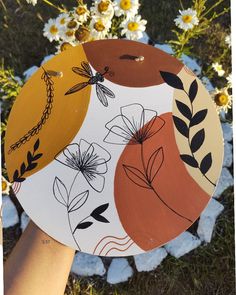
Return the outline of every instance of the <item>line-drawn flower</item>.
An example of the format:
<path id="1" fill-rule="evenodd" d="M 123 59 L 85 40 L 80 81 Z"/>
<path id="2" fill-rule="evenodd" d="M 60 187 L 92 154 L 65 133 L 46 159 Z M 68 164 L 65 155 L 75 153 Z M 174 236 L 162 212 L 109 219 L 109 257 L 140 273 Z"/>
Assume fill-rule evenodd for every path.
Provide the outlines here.
<path id="1" fill-rule="evenodd" d="M 55 160 L 70 168 L 82 173 L 84 177 L 88 183 L 94 190 L 98 192 L 102 192 L 105 184 L 105 178 L 103 175 L 108 171 L 107 162 L 111 159 L 111 155 L 104 148 L 99 145 L 95 143 L 89 143 L 82 138 L 79 143 L 80 144 L 74 143 L 68 145 L 61 151 L 55 156 Z"/>
<path id="2" fill-rule="evenodd" d="M 120 108 L 120 114 L 107 123 L 105 126 L 109 131 L 107 135 L 104 140 L 104 142 L 109 143 L 121 145 L 132 144 L 130 145 L 141 144 L 147 140 L 157 133 L 165 124 L 164 120 L 158 116 L 156 111 L 144 108 L 141 104 L 135 103 Z"/>

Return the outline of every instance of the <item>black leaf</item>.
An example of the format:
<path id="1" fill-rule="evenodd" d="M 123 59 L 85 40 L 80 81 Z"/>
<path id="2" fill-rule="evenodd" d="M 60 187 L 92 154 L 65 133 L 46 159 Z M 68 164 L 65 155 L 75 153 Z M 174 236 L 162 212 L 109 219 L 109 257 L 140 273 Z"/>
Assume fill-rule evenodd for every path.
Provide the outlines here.
<path id="1" fill-rule="evenodd" d="M 194 153 L 200 148 L 204 141 L 205 137 L 205 133 L 204 129 L 202 129 L 196 133 L 193 137 L 191 141 L 190 148 L 192 152 L 193 153 Z"/>
<path id="2" fill-rule="evenodd" d="M 93 210 L 91 214 L 89 214 L 96 219 L 94 216 L 96 216 L 101 214 L 108 208 L 109 204 L 110 203 L 105 203 L 107 204 L 104 204 L 100 206 Z"/>
<path id="3" fill-rule="evenodd" d="M 106 223 L 110 223 L 109 222 L 104 216 L 100 215 L 95 215 L 97 216 L 92 216 L 94 219 L 100 222 Z"/>
<path id="4" fill-rule="evenodd" d="M 17 171 L 16 169 L 13 175 L 13 181 L 17 181 L 17 179 L 19 175 L 18 169 Z"/>
<path id="5" fill-rule="evenodd" d="M 190 86 L 189 93 L 189 97 L 191 101 L 192 103 L 196 97 L 198 90 L 198 85 L 196 79 L 195 79 Z"/>
<path id="6" fill-rule="evenodd" d="M 44 154 L 40 153 L 38 154 L 33 157 L 33 161 L 35 161 L 42 157 L 42 155 Z"/>
<path id="7" fill-rule="evenodd" d="M 38 149 L 40 142 L 38 138 L 34 145 L 34 152 Z"/>
<path id="8" fill-rule="evenodd" d="M 184 136 L 188 138 L 189 134 L 189 129 L 186 123 L 181 119 L 175 116 L 173 116 L 174 123 L 178 131 Z"/>
<path id="9" fill-rule="evenodd" d="M 198 167 L 198 163 L 193 156 L 185 154 L 181 154 L 183 155 L 180 155 L 181 159 L 187 164 L 192 167 L 196 168 Z"/>
<path id="10" fill-rule="evenodd" d="M 209 170 L 211 168 L 212 162 L 212 157 L 211 153 L 208 153 L 202 160 L 200 165 L 200 169 L 202 173 L 203 174 L 205 175 Z"/>
<path id="11" fill-rule="evenodd" d="M 28 151 L 27 156 L 27 160 L 29 164 L 33 161 L 33 156 L 30 151 Z"/>
<path id="12" fill-rule="evenodd" d="M 14 181 L 18 182 L 22 182 L 26 179 L 25 178 L 21 177 L 18 178 Z"/>
<path id="13" fill-rule="evenodd" d="M 176 104 L 178 108 L 182 115 L 186 117 L 186 118 L 190 120 L 192 117 L 192 113 L 189 107 L 185 104 L 180 101 L 176 100 Z"/>
<path id="14" fill-rule="evenodd" d="M 207 114 L 208 110 L 206 109 L 204 109 L 200 111 L 195 114 L 192 118 L 190 122 L 190 127 L 197 125 L 202 122 L 205 118 Z"/>
<path id="15" fill-rule="evenodd" d="M 160 71 L 160 73 L 162 77 L 163 80 L 170 86 L 174 88 L 184 90 L 183 84 L 180 78 L 176 75 L 172 73 L 168 72 Z"/>
<path id="16" fill-rule="evenodd" d="M 26 170 L 26 166 L 24 162 L 21 164 L 20 172 L 22 176 L 24 174 Z"/>
<path id="17" fill-rule="evenodd" d="M 27 168 L 26 170 L 29 171 L 34 169 L 34 167 L 35 169 L 38 164 L 36 163 L 30 163 Z"/>
<path id="18" fill-rule="evenodd" d="M 89 227 L 94 223 L 92 222 L 82 222 L 84 223 L 80 223 L 77 225 L 73 233 L 77 230 L 76 229 L 85 229 Z"/>

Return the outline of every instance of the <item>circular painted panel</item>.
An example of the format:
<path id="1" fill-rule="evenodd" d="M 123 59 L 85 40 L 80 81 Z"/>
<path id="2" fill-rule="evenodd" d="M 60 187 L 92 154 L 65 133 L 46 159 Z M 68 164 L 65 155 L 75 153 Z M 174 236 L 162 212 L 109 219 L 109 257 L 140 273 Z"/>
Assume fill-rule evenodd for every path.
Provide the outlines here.
<path id="1" fill-rule="evenodd" d="M 104 40 L 84 44 L 70 49 L 54 57 L 36 72 L 23 88 L 12 109 L 8 124 L 5 146 L 5 152 L 8 174 L 16 194 L 25 211 L 39 227 L 60 242 L 84 252 L 105 256 L 126 256 L 145 252 L 168 242 L 190 227 L 199 216 L 209 201 L 215 189 L 221 170 L 223 154 L 223 141 L 220 123 L 211 98 L 197 77 L 175 58 L 153 47 L 135 42 L 123 40 Z"/>

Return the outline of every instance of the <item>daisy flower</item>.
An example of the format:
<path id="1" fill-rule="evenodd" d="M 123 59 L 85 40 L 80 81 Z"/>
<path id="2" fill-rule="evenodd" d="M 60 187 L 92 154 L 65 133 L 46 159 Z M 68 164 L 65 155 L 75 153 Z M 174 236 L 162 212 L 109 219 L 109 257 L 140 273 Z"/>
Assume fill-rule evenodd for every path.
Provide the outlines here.
<path id="1" fill-rule="evenodd" d="M 194 10 L 190 8 L 186 9 L 188 10 L 179 10 L 180 16 L 179 14 L 175 20 L 174 19 L 176 26 L 184 30 L 188 30 L 193 28 L 196 24 L 197 26 L 199 22 L 199 20 L 197 16 L 197 12 Z"/>
<path id="2" fill-rule="evenodd" d="M 212 96 L 214 101 L 216 105 L 217 112 L 224 111 L 226 114 L 230 108 L 231 110 L 232 104 L 232 94 L 231 96 L 228 92 L 228 88 L 226 87 L 220 90 L 216 88 L 214 92 L 212 92 Z"/>
<path id="3" fill-rule="evenodd" d="M 126 35 L 127 39 L 133 40 L 137 40 L 143 37 L 143 32 L 145 31 L 147 22 L 146 20 L 141 20 L 141 16 L 140 15 L 136 15 L 129 19 L 124 20 L 121 24 L 122 29 L 123 28 L 121 32 L 122 35 Z"/>
<path id="4" fill-rule="evenodd" d="M 102 18 L 103 17 L 107 18 L 111 20 L 114 15 L 114 9 L 111 1 L 109 0 L 95 0 L 94 5 L 90 10 L 91 10 L 92 14 Z"/>
<path id="5" fill-rule="evenodd" d="M 222 67 L 222 65 L 217 62 L 212 64 L 212 68 L 217 72 L 218 76 L 220 76 L 220 77 L 224 75 L 225 73 L 225 72 Z"/>
<path id="6" fill-rule="evenodd" d="M 9 195 L 10 187 L 11 187 L 11 183 L 9 183 L 2 175 L 2 194 L 4 194 Z"/>
<path id="7" fill-rule="evenodd" d="M 231 45 L 231 35 L 227 35 L 225 38 L 225 42 L 228 46 L 230 49 Z"/>
<path id="8" fill-rule="evenodd" d="M 140 5 L 138 0 L 115 0 L 114 3 L 114 9 L 115 15 L 119 17 L 120 16 L 124 15 L 129 18 L 134 16 L 134 15 L 138 13 L 138 10 Z"/>
<path id="9" fill-rule="evenodd" d="M 227 84 L 229 88 L 232 88 L 232 74 L 229 74 L 227 78 L 226 76 L 227 82 Z"/>
<path id="10" fill-rule="evenodd" d="M 54 19 L 49 19 L 49 20 L 45 25 L 43 31 L 43 35 L 48 38 L 51 43 L 53 40 L 58 41 L 60 37 L 59 33 L 60 31 L 57 21 Z"/>
<path id="11" fill-rule="evenodd" d="M 71 19 L 67 13 L 61 13 L 63 14 L 59 14 L 59 15 L 56 19 L 57 24 L 60 26 L 65 26 L 70 20 Z"/>
<path id="12" fill-rule="evenodd" d="M 111 22 L 110 20 L 105 18 L 101 18 L 93 17 L 90 23 L 90 33 L 92 38 L 96 40 L 103 39 L 105 39 L 111 26 Z"/>
<path id="13" fill-rule="evenodd" d="M 78 7 L 74 8 L 73 13 L 73 14 L 76 19 L 77 20 L 81 23 L 83 23 L 87 21 L 90 14 L 90 12 L 87 8 L 87 7 L 86 3 L 85 5 L 79 5 Z"/>
<path id="14" fill-rule="evenodd" d="M 69 43 L 75 40 L 75 30 L 67 28 L 68 27 L 63 27 L 60 31 L 60 38 L 65 42 L 69 42 Z"/>

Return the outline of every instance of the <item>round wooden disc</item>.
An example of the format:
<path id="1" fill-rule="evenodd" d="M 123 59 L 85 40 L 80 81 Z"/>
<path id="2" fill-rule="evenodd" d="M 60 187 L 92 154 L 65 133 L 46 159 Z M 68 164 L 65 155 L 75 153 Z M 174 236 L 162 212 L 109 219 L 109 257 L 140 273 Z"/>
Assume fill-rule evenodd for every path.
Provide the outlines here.
<path id="1" fill-rule="evenodd" d="M 5 155 L 8 174 L 16 194 L 25 211 L 39 227 L 58 241 L 81 251 L 102 256 L 124 256 L 142 253 L 165 244 L 189 228 L 205 208 L 214 192 L 221 171 L 223 156 L 223 140 L 220 122 L 211 98 L 198 78 L 187 68 L 176 59 L 156 48 L 136 42 L 124 40 L 101 40 L 87 43 L 67 50 L 51 59 L 32 76 L 22 89 L 13 107 L 9 118 L 5 144 Z"/>

